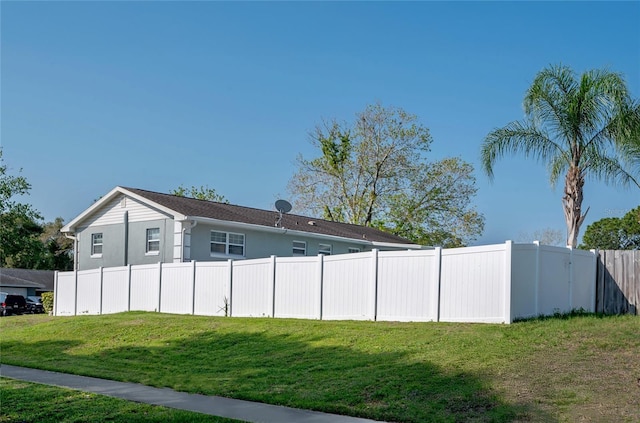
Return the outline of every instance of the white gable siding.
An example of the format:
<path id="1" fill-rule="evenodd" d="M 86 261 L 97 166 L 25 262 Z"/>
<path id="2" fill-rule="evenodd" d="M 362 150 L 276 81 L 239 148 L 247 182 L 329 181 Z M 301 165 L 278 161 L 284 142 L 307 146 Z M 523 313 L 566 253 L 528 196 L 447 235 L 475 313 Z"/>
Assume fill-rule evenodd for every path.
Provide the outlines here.
<path id="1" fill-rule="evenodd" d="M 124 212 L 128 211 L 128 218 L 129 222 L 138 222 L 164 219 L 170 216 L 146 205 L 130 197 L 124 195 L 120 195 L 103 206 L 87 219 L 86 224 L 82 227 L 95 226 L 99 226 L 115 224 L 122 224 Z"/>

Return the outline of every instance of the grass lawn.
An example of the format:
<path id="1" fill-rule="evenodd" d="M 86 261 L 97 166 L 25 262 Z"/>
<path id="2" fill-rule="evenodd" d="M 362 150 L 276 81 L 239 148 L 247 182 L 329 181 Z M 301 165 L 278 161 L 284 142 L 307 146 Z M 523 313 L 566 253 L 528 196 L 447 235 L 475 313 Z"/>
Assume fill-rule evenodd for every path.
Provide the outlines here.
<path id="1" fill-rule="evenodd" d="M 167 422 L 186 423 L 242 423 L 236 420 L 226 419 L 162 407 L 135 403 L 124 400 L 94 394 L 2 378 L 0 382 L 0 422 L 4 423 L 15 422 L 37 422 L 41 423 L 80 422 L 90 422 L 95 423 L 102 422 L 119 423 L 154 422 L 163 423 Z"/>
<path id="2" fill-rule="evenodd" d="M 14 316 L 1 319 L 0 360 L 4 363 L 138 383 L 196 393 L 217 395 L 389 421 L 414 422 L 468 422 L 555 421 L 640 422 L 640 318 L 633 316 L 584 316 L 527 321 L 509 325 L 314 321 L 306 320 L 222 318 L 133 312 L 100 316 L 52 317 L 37 315 Z"/>

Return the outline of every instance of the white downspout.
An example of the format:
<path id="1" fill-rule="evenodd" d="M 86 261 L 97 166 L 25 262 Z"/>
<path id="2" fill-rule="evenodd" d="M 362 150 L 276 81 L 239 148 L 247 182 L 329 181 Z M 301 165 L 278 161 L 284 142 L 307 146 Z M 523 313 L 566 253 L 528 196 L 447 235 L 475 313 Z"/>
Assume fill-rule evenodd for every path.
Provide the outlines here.
<path id="1" fill-rule="evenodd" d="M 181 261 L 184 262 L 185 260 L 185 234 L 187 229 L 184 225 L 181 232 L 181 242 L 182 254 Z M 190 225 L 189 230 L 191 236 L 191 230 L 197 225 L 197 221 L 195 220 L 191 220 L 189 221 Z M 191 256 L 191 251 L 190 249 L 189 256 L 189 260 L 192 261 Z M 191 249 L 191 242 L 189 248 Z"/>
<path id="2" fill-rule="evenodd" d="M 74 270 L 78 270 L 79 263 L 78 262 L 79 255 L 78 248 L 78 241 L 77 236 L 73 236 L 68 234 L 69 233 L 63 233 L 64 237 L 68 239 L 72 239 L 74 242 Z"/>

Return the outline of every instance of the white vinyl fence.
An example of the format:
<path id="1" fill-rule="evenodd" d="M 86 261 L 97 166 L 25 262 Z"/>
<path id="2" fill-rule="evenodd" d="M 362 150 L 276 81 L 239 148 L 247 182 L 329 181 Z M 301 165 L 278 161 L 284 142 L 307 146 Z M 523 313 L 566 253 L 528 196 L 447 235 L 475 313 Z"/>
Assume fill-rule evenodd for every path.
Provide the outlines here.
<path id="1" fill-rule="evenodd" d="M 581 309 L 595 311 L 596 252 L 528 244 L 515 244 L 508 241 L 503 244 L 464 248 L 385 252 L 377 251 L 330 256 L 296 257 L 274 257 L 250 260 L 214 262 L 163 263 L 69 272 L 56 272 L 54 315 L 103 314 L 137 310 L 196 315 L 294 318 L 335 320 L 424 321 L 510 323 L 515 319 Z"/>

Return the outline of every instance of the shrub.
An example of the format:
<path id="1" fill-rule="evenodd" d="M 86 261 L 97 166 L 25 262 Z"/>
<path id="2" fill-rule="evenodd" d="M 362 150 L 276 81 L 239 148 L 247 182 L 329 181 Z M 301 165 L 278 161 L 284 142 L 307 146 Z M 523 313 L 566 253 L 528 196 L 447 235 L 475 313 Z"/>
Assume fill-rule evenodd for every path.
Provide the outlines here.
<path id="1" fill-rule="evenodd" d="M 41 297 L 42 303 L 44 308 L 47 313 L 51 313 L 53 310 L 54 300 L 54 296 L 53 292 L 44 292 L 46 293 L 42 293 Z"/>

